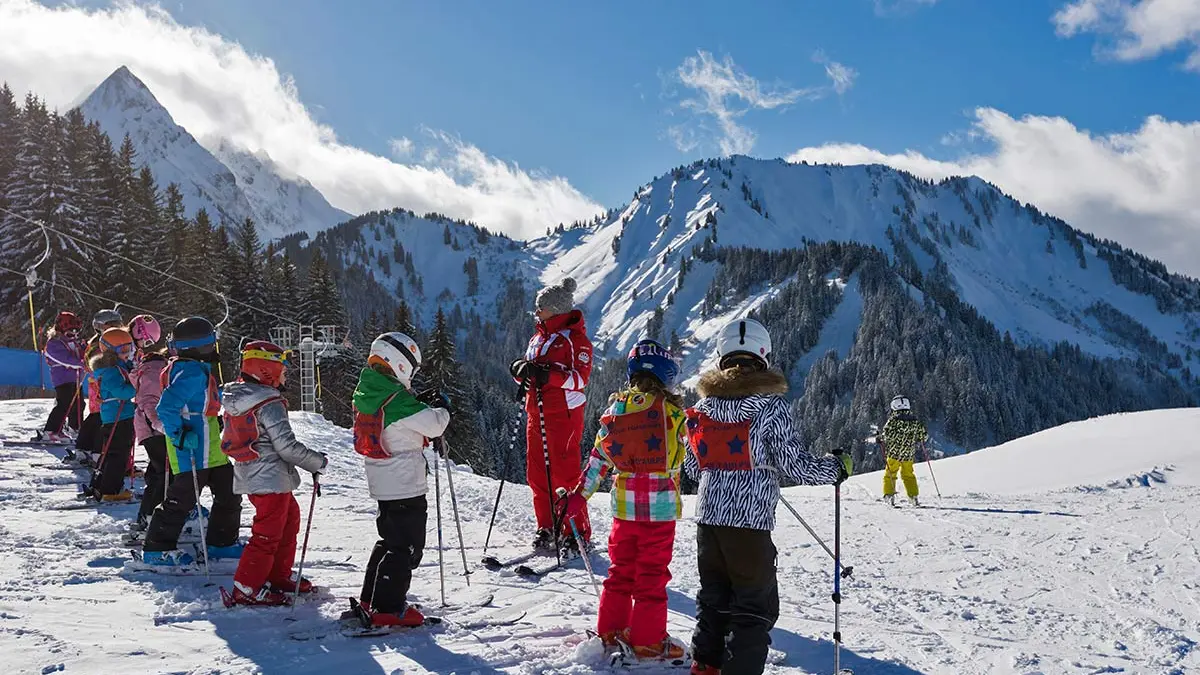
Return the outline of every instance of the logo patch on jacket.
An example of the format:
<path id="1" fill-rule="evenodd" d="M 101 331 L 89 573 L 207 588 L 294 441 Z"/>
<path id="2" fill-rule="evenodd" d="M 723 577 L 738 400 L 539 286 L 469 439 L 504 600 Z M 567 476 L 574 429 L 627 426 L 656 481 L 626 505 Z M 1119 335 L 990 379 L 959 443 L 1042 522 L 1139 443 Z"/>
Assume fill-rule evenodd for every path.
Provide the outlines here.
<path id="1" fill-rule="evenodd" d="M 663 402 L 659 400 L 645 410 L 621 415 L 603 415 L 601 422 L 609 432 L 601 441 L 601 445 L 619 471 L 625 473 L 662 473 L 667 471 L 667 418 L 664 413 Z M 634 403 L 640 403 L 635 398 Z"/>
<path id="2" fill-rule="evenodd" d="M 749 471 L 754 469 L 750 443 L 750 432 L 752 420 L 730 423 L 716 421 L 704 413 L 693 409 L 688 409 L 686 427 L 690 449 L 697 459 L 701 470 Z"/>

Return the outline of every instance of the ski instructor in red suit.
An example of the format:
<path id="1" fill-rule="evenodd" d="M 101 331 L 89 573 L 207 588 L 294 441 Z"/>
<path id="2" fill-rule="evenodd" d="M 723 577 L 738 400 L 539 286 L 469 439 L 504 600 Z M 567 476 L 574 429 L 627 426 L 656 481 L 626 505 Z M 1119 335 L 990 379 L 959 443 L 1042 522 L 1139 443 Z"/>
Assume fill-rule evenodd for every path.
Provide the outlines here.
<path id="1" fill-rule="evenodd" d="M 556 541 L 550 497 L 559 486 L 571 491 L 578 481 L 581 464 L 581 438 L 584 426 L 585 390 L 592 368 L 593 346 L 587 335 L 582 312 L 574 308 L 575 280 L 568 277 L 557 284 L 546 287 L 537 294 L 535 303 L 536 331 L 530 340 L 525 356 L 511 364 L 513 378 L 529 383 L 526 398 L 527 426 L 527 481 L 533 492 L 533 504 L 538 527 L 533 544 L 535 549 L 553 552 L 557 545 L 565 557 L 578 556 L 579 550 L 568 523 L 560 523 L 560 536 Z M 586 510 L 574 521 L 585 541 L 590 541 L 590 522 Z M 538 393 L 542 398 L 545 439 L 539 422 Z M 546 454 L 548 450 L 551 487 L 547 488 Z"/>

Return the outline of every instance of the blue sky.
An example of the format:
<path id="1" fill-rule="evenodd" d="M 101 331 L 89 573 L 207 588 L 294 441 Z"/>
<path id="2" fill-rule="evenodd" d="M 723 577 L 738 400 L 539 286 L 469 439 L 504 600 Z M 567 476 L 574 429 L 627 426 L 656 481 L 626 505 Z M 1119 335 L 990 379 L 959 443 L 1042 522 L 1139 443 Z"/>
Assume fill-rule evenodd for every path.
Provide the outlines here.
<path id="1" fill-rule="evenodd" d="M 713 141 L 682 153 L 668 137 L 668 127 L 688 123 L 677 102 L 688 93 L 676 80 L 676 68 L 699 50 L 729 58 L 759 81 L 799 88 L 827 85 L 824 67 L 811 59 L 817 50 L 859 73 L 845 95 L 795 103 L 783 109 L 750 111 L 743 120 L 759 134 L 751 154 L 773 157 L 827 142 L 853 142 L 891 153 L 913 148 L 935 158 L 955 158 L 963 148 L 943 144 L 951 134 L 969 129 L 968 111 L 987 105 L 1014 115 L 1060 115 L 1093 132 L 1132 131 L 1151 113 L 1175 119 L 1195 113 L 1200 96 L 1195 77 L 1170 59 L 1132 64 L 1096 63 L 1093 40 L 1058 38 L 1051 17 L 1065 3 L 1043 0 L 946 0 L 933 4 L 900 0 L 880 9 L 874 0 L 769 1 L 743 4 L 660 2 L 590 3 L 542 2 L 496 3 L 285 0 L 210 0 L 167 5 L 180 22 L 202 25 L 271 58 L 297 82 L 302 99 L 347 142 L 384 154 L 394 136 L 420 141 L 422 126 L 456 134 L 496 156 L 560 175 L 603 205 L 622 204 L 635 186 L 685 160 L 721 154 Z"/>
<path id="2" fill-rule="evenodd" d="M 1194 275 L 1200 275 L 1200 18 L 1200 0 L 763 0 L 739 5 L 723 2 L 416 2 L 380 0 L 221 0 L 148 2 L 0 0 L 0 75 L 18 90 L 33 89 L 54 106 L 67 106 L 122 64 L 141 77 L 178 123 L 211 148 L 218 141 L 271 156 L 277 164 L 311 181 L 335 206 L 354 213 L 396 206 L 465 218 L 521 238 L 625 203 L 637 186 L 689 160 L 734 152 L 799 161 L 888 164 L 933 179 L 958 174 L 977 175 L 1086 231 L 1117 240 Z"/>

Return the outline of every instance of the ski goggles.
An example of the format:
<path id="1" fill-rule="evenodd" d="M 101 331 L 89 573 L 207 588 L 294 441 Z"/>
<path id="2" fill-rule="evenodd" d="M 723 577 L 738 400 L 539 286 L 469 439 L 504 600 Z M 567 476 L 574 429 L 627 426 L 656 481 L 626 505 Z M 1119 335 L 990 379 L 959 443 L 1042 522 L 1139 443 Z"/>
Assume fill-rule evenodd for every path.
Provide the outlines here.
<path id="1" fill-rule="evenodd" d="M 189 340 L 175 340 L 171 342 L 171 347 L 177 350 L 201 347 L 214 344 L 217 341 L 215 335 L 209 335 Z"/>
<path id="2" fill-rule="evenodd" d="M 122 358 L 128 357 L 133 352 L 134 346 L 132 342 L 120 344 L 113 344 L 101 338 L 100 342 L 102 346 L 115 353 Z"/>
<path id="3" fill-rule="evenodd" d="M 252 349 L 244 352 L 242 356 L 243 360 L 252 359 L 260 359 L 280 363 L 286 366 L 290 366 L 292 353 L 289 349 L 282 352 L 277 352 L 258 349 Z"/>

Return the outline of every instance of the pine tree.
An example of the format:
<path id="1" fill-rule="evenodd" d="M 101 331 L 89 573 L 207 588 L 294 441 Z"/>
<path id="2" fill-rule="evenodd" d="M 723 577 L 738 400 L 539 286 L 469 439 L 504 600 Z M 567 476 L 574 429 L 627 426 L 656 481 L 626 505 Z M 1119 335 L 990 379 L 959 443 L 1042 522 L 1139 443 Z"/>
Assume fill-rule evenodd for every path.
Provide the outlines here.
<path id="1" fill-rule="evenodd" d="M 388 330 L 400 332 L 411 337 L 419 342 L 417 330 L 412 320 L 411 311 L 408 305 L 405 301 L 401 300 L 396 308 L 393 319 L 393 327 Z"/>
<path id="2" fill-rule="evenodd" d="M 302 320 L 316 325 L 345 325 L 345 312 L 339 291 L 323 251 L 317 248 L 309 267 L 309 275 L 302 308 Z"/>
<path id="3" fill-rule="evenodd" d="M 138 262 L 157 268 L 168 243 L 168 231 L 162 220 L 162 204 L 152 172 L 148 166 L 142 166 L 132 187 L 128 220 L 131 235 L 130 240 L 131 257 Z M 134 266 L 132 270 L 138 275 L 139 283 L 132 285 L 131 290 L 135 293 L 130 301 L 142 307 L 159 308 L 164 306 L 163 295 L 170 285 L 168 278 L 149 272 L 143 268 Z"/>
<path id="4" fill-rule="evenodd" d="M 169 183 L 163 194 L 164 203 L 161 212 L 161 225 L 163 229 L 164 247 L 158 257 L 163 270 L 186 281 L 194 281 L 194 274 L 187 264 L 189 257 L 188 246 L 191 225 L 186 217 L 183 196 L 177 184 Z M 184 306 L 187 289 L 186 285 L 173 280 L 164 288 L 159 306 L 167 313 L 178 316 L 187 314 Z"/>
<path id="5" fill-rule="evenodd" d="M 247 218 L 233 230 L 230 249 L 226 264 L 230 304 L 230 325 L 232 330 L 247 337 L 262 339 L 269 335 L 268 329 L 272 318 L 259 311 L 266 304 L 264 281 L 263 249 L 253 219 Z"/>
<path id="6" fill-rule="evenodd" d="M 21 112 L 14 95 L 8 84 L 4 83 L 0 88 L 0 208 L 6 207 L 8 203 L 9 185 L 10 177 L 16 164 L 22 126 Z M 5 215 L 0 211 L 0 223 Z"/>
<path id="7" fill-rule="evenodd" d="M 422 351 L 422 367 L 418 373 L 417 384 L 418 389 L 434 389 L 449 398 L 453 407 L 458 401 L 457 413 L 445 436 L 452 458 L 456 462 L 469 464 L 479 473 L 486 473 L 492 469 L 477 430 L 479 425 L 478 411 L 468 408 L 470 386 L 456 358 L 455 338 L 443 311 L 439 309 L 435 319 L 434 327 Z"/>

